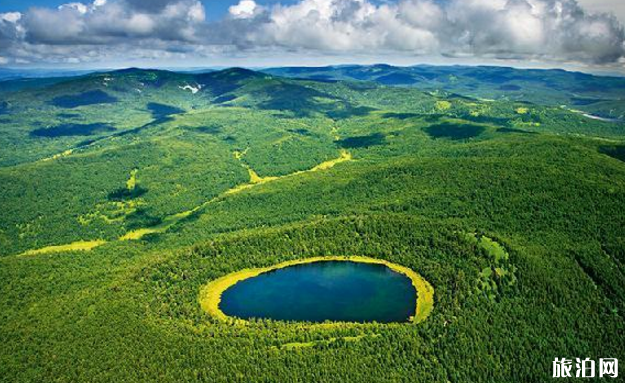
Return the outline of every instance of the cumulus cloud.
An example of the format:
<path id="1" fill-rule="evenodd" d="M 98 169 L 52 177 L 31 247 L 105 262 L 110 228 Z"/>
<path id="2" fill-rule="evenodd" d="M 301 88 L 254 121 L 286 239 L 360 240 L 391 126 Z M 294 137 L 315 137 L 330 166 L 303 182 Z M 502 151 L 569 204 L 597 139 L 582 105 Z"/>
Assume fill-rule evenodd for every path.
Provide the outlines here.
<path id="1" fill-rule="evenodd" d="M 16 44 L 23 36 L 23 28 L 19 23 L 22 17 L 22 14 L 18 12 L 12 12 L 8 13 L 0 13 L 0 56 L 4 56 L 4 52 Z M 10 61 L 7 57 L 3 57 L 1 64 L 6 64 Z"/>
<path id="2" fill-rule="evenodd" d="M 74 2 L 75 3 L 70 3 L 64 4 L 58 7 L 59 10 L 70 9 L 72 9 L 83 15 L 87 13 L 89 9 L 86 5 L 82 3 L 78 3 Z"/>
<path id="3" fill-rule="evenodd" d="M 0 14 L 0 56 L 13 60 L 43 61 L 77 59 L 96 62 L 121 52 L 131 55 L 143 54 L 157 59 L 174 55 L 199 56 L 220 54 L 244 54 L 250 51 L 284 51 L 321 54 L 360 54 L 379 55 L 382 62 L 385 55 L 467 57 L 498 59 L 532 59 L 553 62 L 574 62 L 622 65 L 625 49 L 623 27 L 614 16 L 587 12 L 574 0 L 403 0 L 380 2 L 369 0 L 300 0 L 294 3 L 264 7 L 251 0 L 242 0 L 230 7 L 226 16 L 222 20 L 207 22 L 205 7 L 197 0 L 96 0 L 90 3 L 71 2 L 56 8 L 32 8 L 24 14 L 14 13 Z"/>
<path id="4" fill-rule="evenodd" d="M 256 15 L 260 12 L 262 8 L 257 5 L 255 1 L 251 0 L 242 0 L 237 4 L 229 7 L 229 11 L 230 15 L 234 18 L 241 19 L 241 18 L 245 19 L 254 17 Z"/>
<path id="5" fill-rule="evenodd" d="M 20 12 L 10 12 L 6 13 L 0 13 L 0 19 L 1 21 L 5 21 L 11 23 L 16 23 L 21 19 L 22 15 Z"/>
<path id="6" fill-rule="evenodd" d="M 270 14 L 269 21 L 260 26 L 254 38 L 261 42 L 281 45 L 292 48 L 306 48 L 333 51 L 392 50 L 414 52 L 418 54 L 468 55 L 501 58 L 527 57 L 554 60 L 573 60 L 597 63 L 613 62 L 623 56 L 624 29 L 615 18 L 607 15 L 595 15 L 586 13 L 575 0 L 451 0 L 444 2 L 435 2 L 431 0 L 403 0 L 398 3 L 377 6 L 366 0 L 303 0 L 296 5 L 275 8 Z"/>
<path id="7" fill-rule="evenodd" d="M 204 8 L 200 2 L 195 0 L 161 1 L 162 7 L 157 11 L 157 1 L 150 7 L 136 0 L 130 8 L 126 1 L 97 1 L 89 5 L 74 3 L 62 5 L 57 9 L 41 8 L 32 8 L 25 15 L 22 22 L 25 32 L 25 42 L 32 44 L 69 45 L 82 45 L 121 44 L 128 38 L 188 42 L 197 40 L 196 34 L 205 20 Z M 141 10 L 132 7 L 138 6 Z"/>

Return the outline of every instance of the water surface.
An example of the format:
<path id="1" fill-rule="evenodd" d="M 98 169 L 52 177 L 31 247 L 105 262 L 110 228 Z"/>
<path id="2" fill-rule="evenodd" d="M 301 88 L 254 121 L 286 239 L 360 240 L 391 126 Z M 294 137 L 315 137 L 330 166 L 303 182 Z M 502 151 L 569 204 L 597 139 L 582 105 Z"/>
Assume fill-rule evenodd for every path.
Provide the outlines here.
<path id="1" fill-rule="evenodd" d="M 222 294 L 220 308 L 226 315 L 245 319 L 256 318 L 267 318 L 278 320 L 321 322 L 326 320 L 356 322 L 405 322 L 415 313 L 416 303 L 416 292 L 409 278 L 392 270 L 385 265 L 343 261 L 321 261 L 312 263 L 292 266 L 268 272 L 240 282 L 229 288 Z"/>

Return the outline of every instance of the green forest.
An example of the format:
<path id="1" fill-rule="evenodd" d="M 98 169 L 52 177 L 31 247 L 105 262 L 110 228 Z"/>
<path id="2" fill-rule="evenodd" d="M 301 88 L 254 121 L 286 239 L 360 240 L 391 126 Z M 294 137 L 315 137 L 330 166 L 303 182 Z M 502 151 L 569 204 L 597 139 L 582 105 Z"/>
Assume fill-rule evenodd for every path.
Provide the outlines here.
<path id="1" fill-rule="evenodd" d="M 563 71 L 504 70 L 456 68 L 455 81 L 448 81 L 451 68 L 344 67 L 323 69 L 278 68 L 258 72 L 239 68 L 193 73 L 130 69 L 45 81 L 6 80 L 0 86 L 0 382 L 450 382 L 549 382 L 554 358 L 625 358 L 625 84 L 622 78 L 571 75 Z M 433 312 L 422 323 L 312 323 L 255 319 L 244 324 L 212 318 L 199 304 L 200 289 L 209 282 L 242 269 L 268 267 L 282 262 L 322 256 L 364 256 L 412 268 L 435 288 Z M 433 80 L 423 84 L 404 80 L 427 70 Z M 580 87 L 564 86 L 575 77 Z M 400 72 L 404 82 L 389 81 Z"/>

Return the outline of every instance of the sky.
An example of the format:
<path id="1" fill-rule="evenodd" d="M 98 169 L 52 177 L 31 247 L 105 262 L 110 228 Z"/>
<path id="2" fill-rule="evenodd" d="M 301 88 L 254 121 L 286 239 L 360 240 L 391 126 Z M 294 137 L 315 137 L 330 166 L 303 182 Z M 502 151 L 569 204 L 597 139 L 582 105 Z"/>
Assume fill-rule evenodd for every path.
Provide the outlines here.
<path id="1" fill-rule="evenodd" d="M 548 67 L 625 73 L 625 0 L 75 0 L 0 0 L 0 67 L 74 68 L 167 67 L 268 66 L 390 63 L 398 65 L 429 64 L 482 64 L 527 67 Z"/>

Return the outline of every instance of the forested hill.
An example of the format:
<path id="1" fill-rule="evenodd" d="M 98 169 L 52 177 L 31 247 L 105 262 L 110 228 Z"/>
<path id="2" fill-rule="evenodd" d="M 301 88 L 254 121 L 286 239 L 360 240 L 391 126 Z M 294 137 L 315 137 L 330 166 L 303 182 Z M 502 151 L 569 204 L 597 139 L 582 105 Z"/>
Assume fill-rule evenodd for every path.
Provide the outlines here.
<path id="1" fill-rule="evenodd" d="M 619 118 L 601 118 L 605 115 L 616 116 L 622 105 L 622 79 L 602 78 L 583 75 L 584 82 L 577 85 L 598 90 L 600 83 L 609 91 L 602 93 L 603 101 L 576 98 L 567 105 L 560 103 L 562 97 L 570 97 L 568 91 L 560 91 L 548 80 L 543 81 L 540 92 L 512 92 L 520 97 L 503 97 L 500 89 L 495 96 L 498 102 L 478 95 L 466 96 L 464 91 L 450 84 L 461 83 L 480 92 L 490 91 L 493 84 L 518 84 L 517 78 L 529 78 L 526 83 L 537 84 L 535 72 L 490 68 L 477 68 L 471 84 L 464 80 L 446 81 L 453 77 L 467 79 L 470 75 L 461 75 L 469 69 L 458 68 L 455 75 L 444 75 L 453 69 L 442 67 L 398 68 L 387 66 L 368 67 L 288 68 L 269 70 L 284 75 L 308 76 L 312 79 L 292 79 L 239 68 L 202 73 L 181 73 L 133 68 L 103 73 L 93 73 L 77 77 L 0 81 L 0 120 L 2 124 L 4 150 L 0 154 L 0 165 L 12 165 L 44 158 L 100 142 L 102 138 L 124 136 L 135 137 L 137 132 L 178 116 L 205 110 L 224 110 L 237 107 L 283 114 L 292 118 L 321 117 L 336 120 L 351 117 L 381 115 L 385 112 L 412 114 L 434 118 L 441 115 L 482 123 L 496 123 L 499 127 L 516 128 L 521 124 L 526 130 L 595 136 L 613 136 L 621 134 Z M 385 85 L 382 74 L 410 72 L 419 69 L 440 72 L 440 76 L 420 74 L 418 86 L 407 88 Z M 554 70 L 554 81 L 562 82 L 582 75 Z M 332 78 L 348 78 L 350 81 L 329 81 L 319 78 L 318 71 Z M 554 97 L 544 92 L 556 92 L 560 96 Z M 610 113 L 604 113 L 603 106 L 610 107 Z M 539 96 L 549 101 L 536 102 Z"/>
<path id="2" fill-rule="evenodd" d="M 473 66 L 438 66 L 422 65 L 406 67 L 398 67 L 387 65 L 360 66 L 356 65 L 323 67 L 289 67 L 265 69 L 265 73 L 295 78 L 304 78 L 322 81 L 350 80 L 369 81 L 384 85 L 393 86 L 413 87 L 425 90 L 443 90 L 471 97 L 502 100 L 523 101 L 544 105 L 565 105 L 571 108 L 582 110 L 607 118 L 625 119 L 625 77 L 598 76 L 577 72 L 571 72 L 559 69 L 546 70 L 540 69 L 520 69 L 505 67 Z"/>

